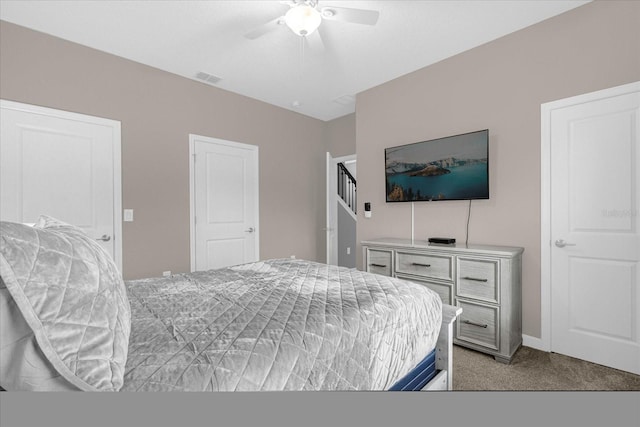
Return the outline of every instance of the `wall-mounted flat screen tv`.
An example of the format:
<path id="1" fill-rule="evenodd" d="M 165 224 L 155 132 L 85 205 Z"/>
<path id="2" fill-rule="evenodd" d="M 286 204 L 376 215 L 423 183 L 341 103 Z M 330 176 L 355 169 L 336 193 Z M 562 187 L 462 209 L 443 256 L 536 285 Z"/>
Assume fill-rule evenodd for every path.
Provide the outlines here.
<path id="1" fill-rule="evenodd" d="M 393 147 L 385 148 L 386 202 L 397 202 L 489 199 L 489 131 L 486 129 L 473 132 Z"/>

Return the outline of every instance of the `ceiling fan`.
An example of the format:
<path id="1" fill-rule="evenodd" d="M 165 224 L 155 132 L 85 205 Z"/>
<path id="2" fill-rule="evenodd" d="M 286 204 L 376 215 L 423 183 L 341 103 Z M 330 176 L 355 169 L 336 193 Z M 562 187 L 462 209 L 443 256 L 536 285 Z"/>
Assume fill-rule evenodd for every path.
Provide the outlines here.
<path id="1" fill-rule="evenodd" d="M 297 35 L 307 38 L 317 30 L 323 20 L 336 21 L 369 25 L 376 25 L 379 16 L 379 12 L 374 10 L 340 7 L 334 6 L 318 7 L 319 0 L 292 0 L 288 1 L 279 2 L 289 6 L 289 10 L 284 14 L 246 33 L 245 37 L 253 40 L 265 34 L 275 30 L 284 25 L 288 26 Z M 315 41 L 321 43 L 320 39 Z"/>

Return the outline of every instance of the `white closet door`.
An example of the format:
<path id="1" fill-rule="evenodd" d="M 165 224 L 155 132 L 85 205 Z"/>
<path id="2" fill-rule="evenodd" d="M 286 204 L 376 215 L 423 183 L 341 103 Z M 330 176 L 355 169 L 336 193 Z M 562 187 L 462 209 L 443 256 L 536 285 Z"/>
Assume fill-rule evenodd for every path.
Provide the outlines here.
<path id="1" fill-rule="evenodd" d="M 43 214 L 80 227 L 90 236 L 94 237 L 113 257 L 121 270 L 120 157 L 120 122 L 3 100 L 1 105 L 0 174 L 0 218 L 6 221 L 33 223 Z"/>
<path id="2" fill-rule="evenodd" d="M 640 252 L 640 146 L 640 91 L 610 95 L 605 92 L 589 97 L 582 97 L 557 104 L 550 114 L 551 162 L 551 346 L 552 351 L 635 373 L 640 375 Z"/>
<path id="3" fill-rule="evenodd" d="M 191 135 L 192 165 L 192 202 L 193 218 L 192 269 L 200 271 L 257 261 L 259 256 L 258 201 L 258 146 L 249 145 L 199 136 Z"/>

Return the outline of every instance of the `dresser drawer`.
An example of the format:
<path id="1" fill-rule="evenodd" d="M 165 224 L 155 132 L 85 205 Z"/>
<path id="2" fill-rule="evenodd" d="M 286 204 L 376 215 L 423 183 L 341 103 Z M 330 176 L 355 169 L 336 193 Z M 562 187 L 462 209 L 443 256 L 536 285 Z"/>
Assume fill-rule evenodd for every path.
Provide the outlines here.
<path id="1" fill-rule="evenodd" d="M 441 279 L 453 281 L 453 256 L 403 252 L 398 251 L 396 254 L 396 273 L 410 274 L 430 278 Z"/>
<path id="2" fill-rule="evenodd" d="M 398 274 L 396 277 L 411 281 L 425 286 L 434 291 L 439 295 L 441 299 L 444 304 L 453 305 L 453 284 L 430 282 L 426 280 L 421 280 L 414 277 L 409 277 Z"/>
<path id="3" fill-rule="evenodd" d="M 497 259 L 486 259 L 476 258 L 458 257 L 457 262 L 457 287 L 456 296 L 478 299 L 494 303 L 499 303 L 499 297 L 500 293 L 498 276 L 499 262 Z"/>
<path id="4" fill-rule="evenodd" d="M 463 309 L 461 316 L 457 322 L 457 329 L 456 338 L 460 340 L 479 345 L 495 350 L 499 350 L 499 332 L 497 326 L 499 323 L 499 308 L 475 303 L 468 301 L 457 300 L 457 306 Z"/>
<path id="5" fill-rule="evenodd" d="M 367 248 L 367 262 L 366 271 L 373 273 L 382 275 L 387 276 L 392 276 L 392 265 L 393 253 L 391 250 L 377 249 L 371 249 Z"/>

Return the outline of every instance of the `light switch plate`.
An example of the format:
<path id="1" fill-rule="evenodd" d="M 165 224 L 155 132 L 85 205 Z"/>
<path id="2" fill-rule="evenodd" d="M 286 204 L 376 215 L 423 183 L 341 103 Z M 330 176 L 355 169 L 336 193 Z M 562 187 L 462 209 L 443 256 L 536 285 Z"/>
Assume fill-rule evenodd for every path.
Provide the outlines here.
<path id="1" fill-rule="evenodd" d="M 124 209 L 124 221 L 127 222 L 132 222 L 133 220 L 133 209 Z"/>

